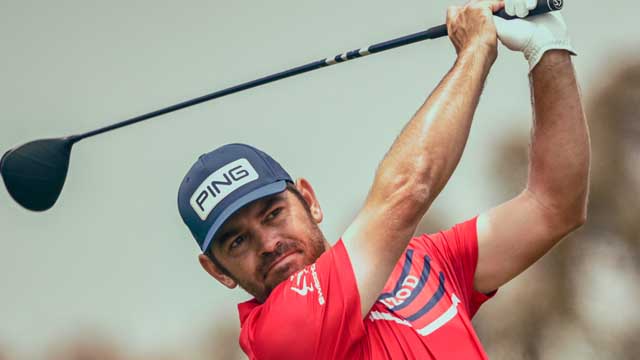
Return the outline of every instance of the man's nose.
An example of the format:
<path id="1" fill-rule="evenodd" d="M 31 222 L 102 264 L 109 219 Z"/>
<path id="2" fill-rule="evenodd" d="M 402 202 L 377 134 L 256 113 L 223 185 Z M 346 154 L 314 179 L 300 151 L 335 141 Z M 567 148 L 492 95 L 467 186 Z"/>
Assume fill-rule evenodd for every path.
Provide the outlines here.
<path id="1" fill-rule="evenodd" d="M 281 239 L 275 231 L 271 230 L 265 230 L 260 232 L 259 236 L 261 245 L 261 255 L 266 256 L 278 251 L 278 250 L 282 245 Z"/>

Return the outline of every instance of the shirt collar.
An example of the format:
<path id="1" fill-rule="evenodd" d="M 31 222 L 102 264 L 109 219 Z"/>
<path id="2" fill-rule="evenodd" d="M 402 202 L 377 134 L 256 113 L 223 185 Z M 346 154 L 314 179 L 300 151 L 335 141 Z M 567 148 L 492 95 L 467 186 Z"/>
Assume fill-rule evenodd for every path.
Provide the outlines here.
<path id="1" fill-rule="evenodd" d="M 240 319 L 241 325 L 245 322 L 247 318 L 253 310 L 257 307 L 261 305 L 255 298 L 248 301 L 241 303 L 237 304 Z"/>

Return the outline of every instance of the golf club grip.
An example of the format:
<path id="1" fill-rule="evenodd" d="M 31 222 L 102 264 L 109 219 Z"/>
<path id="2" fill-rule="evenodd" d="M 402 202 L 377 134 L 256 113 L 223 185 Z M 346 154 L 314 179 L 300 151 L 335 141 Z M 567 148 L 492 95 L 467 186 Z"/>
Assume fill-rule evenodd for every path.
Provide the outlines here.
<path id="1" fill-rule="evenodd" d="M 421 32 L 405 36 L 395 39 L 372 45 L 367 48 L 368 52 L 372 54 L 402 46 L 429 39 L 435 39 L 446 36 L 448 35 L 447 26 L 446 24 L 442 24 Z M 529 15 L 526 17 L 548 13 L 548 12 L 561 10 L 564 4 L 564 0 L 538 0 L 538 3 L 535 8 L 529 11 Z M 512 20 L 517 18 L 517 16 L 511 16 L 503 9 L 494 14 L 495 15 L 507 20 Z"/>
<path id="2" fill-rule="evenodd" d="M 527 17 L 543 14 L 548 12 L 561 10 L 563 7 L 563 0 L 538 0 L 537 5 L 534 9 L 530 10 Z M 431 28 L 425 32 L 421 33 L 417 33 L 410 36 L 420 37 L 418 41 L 426 39 L 433 39 L 446 36 L 448 35 L 447 26 L 445 24 L 437 26 Z M 509 20 L 515 19 L 518 17 L 508 15 L 504 8 L 494 14 L 496 16 Z M 396 39 L 391 41 L 392 42 L 400 39 Z M 428 33 L 428 36 L 422 35 Z M 386 48 L 391 48 L 396 46 L 388 47 Z M 375 50 L 370 52 L 376 52 Z"/>
<path id="3" fill-rule="evenodd" d="M 542 14 L 547 13 L 553 11 L 557 11 L 562 9 L 564 4 L 563 0 L 538 0 L 535 8 L 529 11 L 529 16 L 533 16 Z M 517 16 L 512 16 L 508 15 L 504 8 L 493 15 L 498 16 L 507 20 L 511 20 L 517 18 Z"/>

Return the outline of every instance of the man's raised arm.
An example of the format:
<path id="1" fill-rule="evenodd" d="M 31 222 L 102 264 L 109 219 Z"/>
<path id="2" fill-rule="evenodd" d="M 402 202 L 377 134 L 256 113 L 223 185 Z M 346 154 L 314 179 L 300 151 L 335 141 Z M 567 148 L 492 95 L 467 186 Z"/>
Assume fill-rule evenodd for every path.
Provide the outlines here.
<path id="1" fill-rule="evenodd" d="M 560 240 L 570 232 L 585 222 L 589 176 L 589 161 L 590 155 L 588 130 L 582 107 L 574 70 L 567 51 L 553 51 L 547 53 L 532 72 L 531 79 L 535 113 L 532 137 L 528 183 L 524 191 L 517 197 L 481 215 L 478 220 L 479 259 L 474 280 L 476 291 L 487 292 L 496 289 L 523 271 L 548 251 Z"/>
<path id="2" fill-rule="evenodd" d="M 404 128 L 379 166 L 371 189 L 363 207 L 343 236 L 344 241 L 352 261 L 361 301 L 362 316 L 366 315 L 375 301 L 412 236 L 419 221 L 446 183 L 457 165 L 462 154 L 470 129 L 472 119 L 487 75 L 497 56 L 497 35 L 491 14 L 502 7 L 502 1 L 473 1 L 463 7 L 449 7 L 447 14 L 447 24 L 450 38 L 457 52 L 457 59 L 454 65 L 422 106 Z"/>
<path id="3" fill-rule="evenodd" d="M 511 49 L 523 51 L 532 69 L 530 76 L 534 115 L 531 142 L 528 182 L 524 191 L 513 199 L 478 216 L 477 226 L 479 253 L 474 282 L 475 289 L 481 292 L 489 292 L 499 287 L 523 271 L 553 247 L 558 241 L 585 222 L 589 181 L 590 144 L 587 124 L 582 106 L 578 84 L 570 56 L 573 51 L 563 19 L 559 14 L 548 14 L 528 20 L 514 20 L 514 23 L 498 22 L 502 42 Z M 507 12 L 511 5 L 525 0 L 507 0 Z M 513 39 L 522 39 L 520 47 Z"/>

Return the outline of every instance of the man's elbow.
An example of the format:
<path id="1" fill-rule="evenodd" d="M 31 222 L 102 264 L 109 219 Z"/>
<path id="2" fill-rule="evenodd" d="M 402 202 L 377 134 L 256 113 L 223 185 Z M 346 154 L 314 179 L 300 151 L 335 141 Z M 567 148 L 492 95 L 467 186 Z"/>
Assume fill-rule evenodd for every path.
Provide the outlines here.
<path id="1" fill-rule="evenodd" d="M 587 212 L 586 205 L 579 207 L 581 208 L 564 210 L 561 216 L 563 220 L 558 226 L 558 230 L 563 236 L 568 234 L 580 228 L 586 223 L 587 219 Z"/>
<path id="2" fill-rule="evenodd" d="M 572 202 L 574 205 L 569 207 L 566 211 L 569 219 L 569 225 L 571 228 L 571 232 L 581 227 L 585 224 L 587 220 L 588 206 L 588 190 L 583 192 Z"/>
<path id="3" fill-rule="evenodd" d="M 576 212 L 576 215 L 573 222 L 572 223 L 572 228 L 571 232 L 581 227 L 586 223 L 587 219 L 587 211 L 586 206 L 581 210 Z"/>
<path id="4" fill-rule="evenodd" d="M 528 189 L 527 191 L 546 215 L 547 225 L 558 235 L 563 237 L 583 226 L 587 220 L 587 196 L 584 194 L 570 198 L 559 199 L 561 196 L 542 196 Z"/>
<path id="5" fill-rule="evenodd" d="M 398 175 L 393 180 L 385 179 L 385 183 L 384 191 L 376 190 L 367 203 L 368 206 L 388 214 L 389 226 L 395 226 L 399 228 L 415 227 L 422 218 L 432 201 L 432 190 L 429 185 L 421 181 L 417 181 L 415 176 L 408 176 Z"/>
<path id="6" fill-rule="evenodd" d="M 408 226 L 416 226 L 426 212 L 433 199 L 432 196 L 433 190 L 430 186 L 422 182 L 410 181 L 398 187 L 396 191 L 385 200 L 387 204 L 398 218 L 403 220 L 401 222 Z"/>

